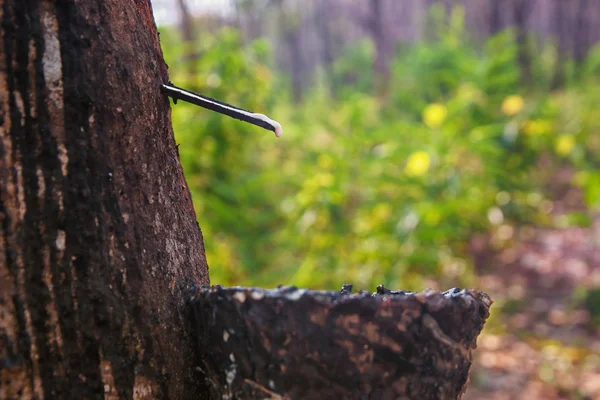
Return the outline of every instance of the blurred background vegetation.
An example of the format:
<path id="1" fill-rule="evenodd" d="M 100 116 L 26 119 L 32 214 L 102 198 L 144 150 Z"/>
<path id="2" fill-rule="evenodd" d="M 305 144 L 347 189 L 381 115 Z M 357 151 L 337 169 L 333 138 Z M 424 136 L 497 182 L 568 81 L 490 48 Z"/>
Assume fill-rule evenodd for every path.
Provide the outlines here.
<path id="1" fill-rule="evenodd" d="M 600 398 L 600 202 L 600 29 L 600 0 L 427 1 L 306 1 L 296 0 L 195 2 L 155 0 L 156 15 L 171 16 L 178 10 L 178 18 L 159 27 L 163 51 L 174 84 L 277 119 L 285 130 L 281 139 L 259 128 L 181 102 L 173 107 L 173 124 L 179 151 L 203 233 L 212 284 L 273 287 L 279 284 L 338 290 L 343 283 L 353 283 L 357 289 L 373 290 L 379 283 L 394 289 L 473 287 L 489 293 L 496 302 L 481 343 L 469 398 Z"/>

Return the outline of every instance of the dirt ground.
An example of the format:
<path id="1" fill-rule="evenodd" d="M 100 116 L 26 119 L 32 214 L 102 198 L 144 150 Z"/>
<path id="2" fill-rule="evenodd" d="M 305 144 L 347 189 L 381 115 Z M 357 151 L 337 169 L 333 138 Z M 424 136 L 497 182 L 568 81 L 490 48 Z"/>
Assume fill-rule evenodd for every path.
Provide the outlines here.
<path id="1" fill-rule="evenodd" d="M 471 385 L 462 399 L 600 399 L 600 216 L 596 216 L 589 228 L 569 227 L 561 229 L 520 228 L 513 231 L 508 242 L 499 251 L 489 252 L 490 244 L 497 240 L 493 234 L 474 238 L 471 250 L 479 267 L 477 287 L 486 292 L 495 300 L 492 310 L 492 315 L 479 339 L 471 374 Z"/>

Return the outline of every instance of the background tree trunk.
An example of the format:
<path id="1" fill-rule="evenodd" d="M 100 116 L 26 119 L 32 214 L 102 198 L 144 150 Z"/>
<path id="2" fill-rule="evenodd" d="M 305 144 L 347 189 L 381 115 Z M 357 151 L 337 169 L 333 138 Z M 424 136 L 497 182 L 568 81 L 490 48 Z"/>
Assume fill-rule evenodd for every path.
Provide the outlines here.
<path id="1" fill-rule="evenodd" d="M 376 50 L 374 65 L 375 76 L 381 81 L 377 83 L 378 89 L 383 90 L 386 85 L 386 81 L 389 74 L 388 63 L 388 51 L 387 47 L 388 35 L 385 23 L 385 6 L 383 0 L 371 0 L 370 5 L 372 13 L 369 20 L 369 27 Z"/>
<path id="2" fill-rule="evenodd" d="M 179 9 L 180 17 L 180 24 L 183 40 L 186 42 L 193 42 L 195 39 L 195 34 L 194 21 L 192 16 L 187 5 L 186 0 L 178 0 L 177 3 Z"/>
<path id="3" fill-rule="evenodd" d="M 333 72 L 335 59 L 332 29 L 331 22 L 333 20 L 331 10 L 331 4 L 328 2 L 321 2 L 316 5 L 315 12 L 315 24 L 322 43 L 321 54 L 321 58 L 326 79 L 330 84 L 332 93 L 335 97 L 336 88 L 333 83 L 334 71 Z"/>
<path id="4" fill-rule="evenodd" d="M 160 93 L 159 84 L 168 80 L 149 0 L 63 1 L 59 6 L 50 1 L 0 0 L 0 118 L 2 122 L 0 133 L 0 398 L 198 398 L 202 391 L 197 386 L 188 331 L 184 331 L 183 290 L 191 284 L 209 284 L 202 239 L 178 157 L 171 128 L 168 98 Z"/>
<path id="5" fill-rule="evenodd" d="M 565 83 L 565 64 L 569 55 L 568 54 L 568 19 L 565 17 L 567 12 L 567 6 L 562 2 L 558 1 L 555 2 L 552 16 L 554 25 L 557 32 L 556 34 L 557 58 L 552 81 L 552 88 L 556 89 L 563 86 Z"/>
<path id="6" fill-rule="evenodd" d="M 587 17 L 591 12 L 588 0 L 579 0 L 576 10 L 575 28 L 573 48 L 574 52 L 573 56 L 578 66 L 582 64 L 589 50 L 590 45 L 589 42 L 589 36 L 588 31 L 589 27 L 586 21 Z"/>
<path id="7" fill-rule="evenodd" d="M 501 0 L 490 0 L 489 7 L 489 34 L 494 35 L 498 33 L 502 30 L 503 26 L 502 21 L 502 7 Z"/>
<path id="8" fill-rule="evenodd" d="M 531 50 L 528 42 L 527 23 L 535 4 L 535 0 L 514 0 L 513 7 L 513 22 L 515 26 L 516 34 L 516 40 L 518 48 L 518 60 L 521 70 L 521 81 L 525 84 L 530 83 L 532 79 Z"/>

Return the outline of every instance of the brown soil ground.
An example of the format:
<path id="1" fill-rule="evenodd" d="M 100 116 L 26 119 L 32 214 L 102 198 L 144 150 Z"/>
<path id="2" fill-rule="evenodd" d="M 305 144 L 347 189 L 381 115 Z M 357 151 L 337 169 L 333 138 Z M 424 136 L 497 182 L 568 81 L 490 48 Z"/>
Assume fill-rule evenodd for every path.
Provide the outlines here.
<path id="1" fill-rule="evenodd" d="M 494 242 L 493 234 L 474 238 L 471 249 L 478 265 L 486 265 L 485 269 L 479 268 L 477 287 L 486 292 L 495 300 L 492 310 L 492 316 L 479 339 L 471 374 L 471 385 L 462 399 L 600 399 L 600 216 L 596 216 L 590 227 L 571 227 L 559 229 L 522 228 L 514 232 L 513 242 L 499 251 L 490 252 L 490 243 Z M 595 300 L 590 299 L 595 292 Z"/>

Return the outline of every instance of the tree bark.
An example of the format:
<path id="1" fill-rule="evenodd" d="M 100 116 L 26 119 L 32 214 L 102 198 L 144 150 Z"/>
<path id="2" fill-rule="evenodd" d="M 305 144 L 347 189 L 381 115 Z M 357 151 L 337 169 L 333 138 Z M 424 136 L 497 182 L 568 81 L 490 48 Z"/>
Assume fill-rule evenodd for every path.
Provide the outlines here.
<path id="1" fill-rule="evenodd" d="M 370 12 L 366 25 L 375 46 L 375 58 L 373 68 L 374 68 L 375 86 L 376 92 L 380 94 L 385 94 L 389 75 L 389 57 L 388 30 L 385 23 L 385 5 L 383 0 L 372 0 L 369 2 Z"/>
<path id="2" fill-rule="evenodd" d="M 300 26 L 286 26 L 282 29 L 284 30 L 283 39 L 286 46 L 289 50 L 291 61 L 292 86 L 293 98 L 295 102 L 300 102 L 304 94 L 303 73 L 303 61 L 300 37 Z"/>
<path id="3" fill-rule="evenodd" d="M 208 284 L 208 274 L 201 234 L 181 168 L 171 128 L 168 98 L 160 93 L 159 85 L 168 80 L 149 0 L 106 0 L 32 1 L 0 0 L 0 119 L 2 123 L 0 134 L 0 398 L 200 398 L 184 311 L 183 293 L 189 284 Z"/>
<path id="4" fill-rule="evenodd" d="M 567 6 L 562 1 L 556 1 L 554 5 L 553 14 L 553 23 L 556 33 L 557 58 L 552 79 L 552 89 L 557 89 L 561 87 L 565 84 L 565 66 L 568 56 L 568 37 L 567 39 L 568 31 L 568 21 L 566 17 L 567 11 Z"/>
<path id="5" fill-rule="evenodd" d="M 334 97 L 336 93 L 336 88 L 333 81 L 334 72 L 333 71 L 333 65 L 335 61 L 335 57 L 333 49 L 332 30 L 331 25 L 334 17 L 331 12 L 331 2 L 317 2 L 315 9 L 315 24 L 318 31 L 322 46 L 321 51 L 321 57 L 326 78 L 329 83 L 329 89 Z"/>
<path id="6" fill-rule="evenodd" d="M 532 11 L 535 6 L 535 0 L 514 0 L 513 5 L 513 23 L 515 24 L 516 36 L 516 40 L 518 48 L 518 60 L 521 71 L 521 80 L 523 84 L 530 85 L 532 81 L 532 73 L 531 50 L 528 41 L 528 37 L 527 22 Z"/>
<path id="7" fill-rule="evenodd" d="M 187 5 L 186 0 L 178 0 L 177 4 L 179 9 L 180 17 L 180 24 L 183 40 L 186 42 L 193 42 L 196 36 L 195 33 L 193 17 L 192 16 Z"/>
<path id="8" fill-rule="evenodd" d="M 490 0 L 489 7 L 489 34 L 494 35 L 500 32 L 503 28 L 502 21 L 502 4 L 501 4 L 503 0 Z"/>
<path id="9" fill-rule="evenodd" d="M 587 22 L 587 16 L 590 12 L 589 8 L 588 0 L 578 0 L 575 25 L 576 28 L 573 37 L 573 50 L 574 59 L 579 67 L 585 60 L 585 58 L 589 50 L 589 32 L 588 34 L 589 25 Z"/>
<path id="10" fill-rule="evenodd" d="M 189 304 L 194 313 L 200 365 L 210 385 L 212 398 L 244 399 L 257 398 L 288 399 L 457 399 L 465 391 L 468 380 L 472 349 L 489 313 L 491 301 L 487 295 L 469 290 L 453 289 L 443 293 L 431 291 L 421 293 L 393 292 L 380 286 L 374 295 L 362 292 L 357 294 L 307 291 L 291 287 L 272 290 L 241 288 L 199 289 Z"/>

